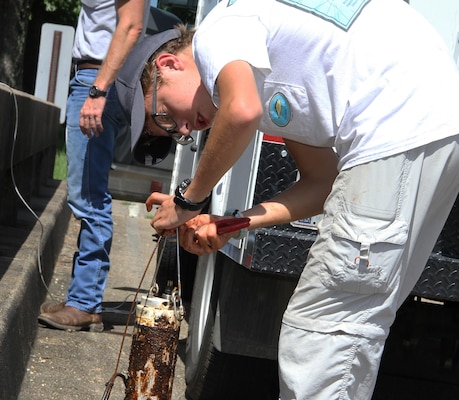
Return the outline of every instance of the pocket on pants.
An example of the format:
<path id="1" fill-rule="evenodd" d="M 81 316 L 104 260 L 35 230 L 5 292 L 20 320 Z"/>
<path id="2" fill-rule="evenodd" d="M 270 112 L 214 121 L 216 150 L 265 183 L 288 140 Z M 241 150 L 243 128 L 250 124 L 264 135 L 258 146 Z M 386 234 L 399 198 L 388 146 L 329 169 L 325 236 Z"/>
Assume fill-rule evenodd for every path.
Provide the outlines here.
<path id="1" fill-rule="evenodd" d="M 408 235 L 408 223 L 397 219 L 392 221 L 351 214 L 336 214 L 332 222 L 330 235 L 327 240 L 327 251 L 322 255 L 321 281 L 323 285 L 329 289 L 359 294 L 369 294 L 384 293 L 393 288 L 400 278 L 398 272 L 401 258 Z"/>

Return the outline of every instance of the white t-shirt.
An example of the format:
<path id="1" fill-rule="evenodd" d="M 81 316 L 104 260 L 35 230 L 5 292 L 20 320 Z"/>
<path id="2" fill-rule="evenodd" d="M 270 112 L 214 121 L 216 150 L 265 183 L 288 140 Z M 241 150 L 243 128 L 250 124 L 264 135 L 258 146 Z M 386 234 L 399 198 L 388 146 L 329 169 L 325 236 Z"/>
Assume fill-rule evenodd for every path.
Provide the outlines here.
<path id="1" fill-rule="evenodd" d="M 343 0 L 326 1 L 320 0 L 225 0 L 213 9 L 198 28 L 193 41 L 194 56 L 204 83 L 217 108 L 219 104 L 215 83 L 219 73 L 226 64 L 234 60 L 245 60 L 253 67 L 264 111 L 259 130 L 313 146 L 335 147 L 340 157 L 339 168 L 343 169 L 398 153 L 459 133 L 459 74 L 440 36 L 420 15 L 402 0 L 356 0 L 351 2 Z"/>

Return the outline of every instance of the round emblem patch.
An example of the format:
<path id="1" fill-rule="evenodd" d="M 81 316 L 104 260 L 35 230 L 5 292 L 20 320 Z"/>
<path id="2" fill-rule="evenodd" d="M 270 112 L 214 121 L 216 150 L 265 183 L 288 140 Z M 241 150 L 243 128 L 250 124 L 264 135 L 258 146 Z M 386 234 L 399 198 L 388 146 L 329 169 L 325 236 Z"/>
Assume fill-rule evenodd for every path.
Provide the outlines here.
<path id="1" fill-rule="evenodd" d="M 286 97 L 281 93 L 276 93 L 271 99 L 269 105 L 269 114 L 272 121 L 275 125 L 282 127 L 286 126 L 289 122 L 291 118 L 291 108 L 289 103 Z"/>

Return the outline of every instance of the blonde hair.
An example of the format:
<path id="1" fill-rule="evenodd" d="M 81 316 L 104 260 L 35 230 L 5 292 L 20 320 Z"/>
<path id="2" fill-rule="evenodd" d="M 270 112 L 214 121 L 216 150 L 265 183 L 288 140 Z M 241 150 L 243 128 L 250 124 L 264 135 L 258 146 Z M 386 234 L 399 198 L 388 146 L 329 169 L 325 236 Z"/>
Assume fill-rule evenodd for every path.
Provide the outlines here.
<path id="1" fill-rule="evenodd" d="M 140 79 L 144 96 L 152 88 L 156 66 L 156 59 L 159 54 L 166 53 L 174 54 L 175 55 L 182 51 L 191 45 L 195 30 L 188 28 L 185 24 L 180 24 L 174 27 L 180 32 L 180 36 L 177 38 L 169 41 L 164 44 L 150 57 L 146 63 Z M 160 85 L 162 80 L 159 72 L 158 71 L 157 80 L 158 87 Z"/>

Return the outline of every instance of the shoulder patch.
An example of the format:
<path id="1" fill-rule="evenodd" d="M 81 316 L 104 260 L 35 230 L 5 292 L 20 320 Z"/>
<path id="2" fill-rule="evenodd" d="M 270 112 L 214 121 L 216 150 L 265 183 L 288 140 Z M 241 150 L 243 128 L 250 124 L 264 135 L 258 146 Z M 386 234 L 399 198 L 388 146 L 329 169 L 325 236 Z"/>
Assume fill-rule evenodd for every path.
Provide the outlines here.
<path id="1" fill-rule="evenodd" d="M 278 92 L 272 97 L 269 103 L 269 114 L 270 118 L 275 125 L 282 127 L 286 126 L 290 122 L 291 116 L 291 107 L 289 102 L 284 94 Z"/>

